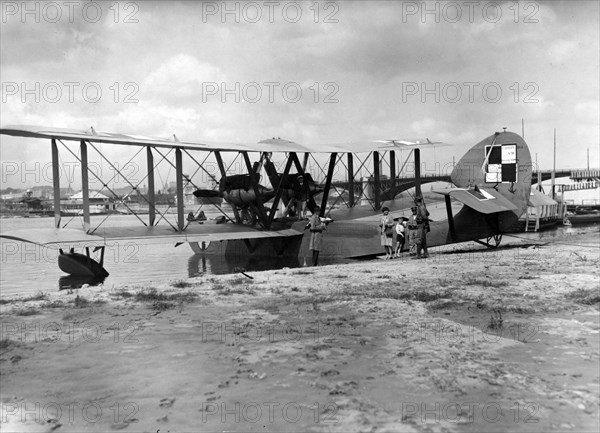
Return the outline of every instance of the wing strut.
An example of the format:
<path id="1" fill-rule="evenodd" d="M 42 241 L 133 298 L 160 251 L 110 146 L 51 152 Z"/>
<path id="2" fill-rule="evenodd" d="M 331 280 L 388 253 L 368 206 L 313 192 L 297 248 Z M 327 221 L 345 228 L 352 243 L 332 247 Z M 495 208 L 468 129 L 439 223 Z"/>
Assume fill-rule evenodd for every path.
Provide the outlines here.
<path id="1" fill-rule="evenodd" d="M 296 168 L 298 174 L 304 174 L 304 171 L 296 153 L 294 152 L 290 152 L 290 156 L 291 156 Z"/>
<path id="2" fill-rule="evenodd" d="M 333 152 L 330 156 L 329 166 L 325 186 L 322 198 L 322 203 L 320 211 L 319 216 L 323 217 L 325 214 L 326 207 L 329 193 L 332 181 L 333 174 L 337 157 L 337 153 Z"/>
<path id="3" fill-rule="evenodd" d="M 414 152 L 415 174 L 415 197 L 422 197 L 421 186 L 421 174 L 420 153 L 420 149 L 415 147 Z"/>
<path id="4" fill-rule="evenodd" d="M 375 210 L 379 210 L 381 205 L 380 200 L 380 190 L 381 186 L 380 177 L 380 168 L 379 164 L 380 164 L 379 152 L 374 150 L 373 155 L 374 181 L 374 204 Z"/>
<path id="5" fill-rule="evenodd" d="M 156 213 L 155 208 L 155 196 L 154 173 L 154 161 L 152 151 L 150 146 L 146 146 L 147 162 L 147 168 L 148 174 L 147 178 L 148 182 L 148 187 L 147 191 L 149 204 L 149 227 L 154 225 Z"/>
<path id="6" fill-rule="evenodd" d="M 53 191 L 54 195 L 53 199 L 54 203 L 54 217 L 55 221 L 54 224 L 55 228 L 60 228 L 61 217 L 60 200 L 60 170 L 58 150 L 56 139 L 51 139 L 52 159 L 53 185 Z"/>
<path id="7" fill-rule="evenodd" d="M 241 152 L 241 153 L 246 164 L 249 175 L 249 179 L 254 191 L 256 199 L 259 204 L 256 206 L 258 215 L 259 215 L 262 225 L 265 226 L 268 220 L 264 210 L 262 195 L 260 192 L 257 176 L 254 176 L 254 171 L 247 152 Z"/>
<path id="8" fill-rule="evenodd" d="M 218 150 L 214 152 L 219 169 L 221 173 L 221 182 L 225 183 L 226 185 L 227 179 L 227 172 L 225 168 L 221 154 Z M 236 206 L 232 205 L 231 204 L 231 208 L 234 214 L 235 219 L 237 224 L 241 224 L 241 218 L 237 209 Z M 219 186 L 222 187 L 222 185 Z"/>
<path id="9" fill-rule="evenodd" d="M 87 234 L 90 230 L 90 220 L 89 197 L 88 167 L 87 145 L 85 141 L 81 139 L 80 144 L 81 166 L 83 210 L 84 230 Z"/>
<path id="10" fill-rule="evenodd" d="M 349 203 L 349 207 L 354 207 L 355 203 L 354 190 L 354 174 L 353 157 L 353 153 L 347 153 L 347 161 L 348 167 L 347 165 L 348 175 L 348 183 Z"/>
<path id="11" fill-rule="evenodd" d="M 129 209 L 131 210 L 127 205 L 122 199 L 118 199 L 118 195 L 107 185 L 104 182 L 93 170 L 88 171 L 100 182 L 101 182 L 106 189 L 116 198 L 122 203 Z M 105 161 L 117 172 L 119 172 L 114 165 L 103 154 L 99 152 L 91 142 L 88 142 Z M 81 159 L 67 146 L 61 141 L 62 146 L 81 163 Z M 138 213 L 133 213 L 137 219 L 141 221 L 144 226 L 148 225 L 136 214 Z M 98 229 L 100 225 L 99 225 L 92 230 L 90 234 L 92 234 Z M 124 180 L 128 182 L 132 186 L 133 186 L 125 176 Z"/>
<path id="12" fill-rule="evenodd" d="M 270 211 L 268 220 L 266 228 L 269 229 L 276 214 L 277 210 L 283 191 L 283 182 L 288 176 L 292 164 L 292 160 L 291 156 L 289 156 L 283 174 L 279 176 L 279 182 L 277 187 L 276 194 L 274 198 L 272 207 Z"/>
<path id="13" fill-rule="evenodd" d="M 445 195 L 445 201 L 448 220 L 450 236 L 451 236 L 452 241 L 456 241 L 456 233 L 454 224 L 454 220 L 452 212 L 450 195 Z"/>
<path id="14" fill-rule="evenodd" d="M 183 183 L 183 178 L 182 155 L 181 148 L 177 147 L 175 156 L 176 162 L 176 185 L 177 189 L 176 193 L 177 205 L 177 226 L 179 232 L 183 231 L 185 226 L 184 211 Z"/>

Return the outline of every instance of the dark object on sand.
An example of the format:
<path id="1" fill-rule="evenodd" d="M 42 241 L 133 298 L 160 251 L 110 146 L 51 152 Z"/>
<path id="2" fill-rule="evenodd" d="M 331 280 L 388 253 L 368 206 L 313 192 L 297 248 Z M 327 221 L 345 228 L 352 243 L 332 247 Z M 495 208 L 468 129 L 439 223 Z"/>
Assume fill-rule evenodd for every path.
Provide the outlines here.
<path id="1" fill-rule="evenodd" d="M 101 258 L 99 263 L 90 257 L 89 247 L 86 247 L 86 255 L 74 252 L 72 248 L 69 253 L 64 253 L 61 248 L 58 258 L 58 263 L 59 267 L 62 271 L 71 275 L 95 277 L 105 277 L 110 274 L 103 268 L 104 247 L 98 247 L 94 250 L 101 249 Z"/>

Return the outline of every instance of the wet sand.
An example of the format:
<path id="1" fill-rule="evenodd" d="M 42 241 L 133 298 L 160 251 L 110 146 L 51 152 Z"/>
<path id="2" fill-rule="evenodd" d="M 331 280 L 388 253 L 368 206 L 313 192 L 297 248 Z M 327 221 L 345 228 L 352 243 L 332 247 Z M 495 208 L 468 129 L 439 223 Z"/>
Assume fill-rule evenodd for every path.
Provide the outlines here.
<path id="1" fill-rule="evenodd" d="M 243 275 L 209 276 L 153 286 L 93 287 L 2 302 L 1 377 L 2 431 L 150 431 L 404 431 L 409 432 L 598 431 L 600 394 L 599 311 L 600 233 L 593 229 L 538 246 L 520 241 L 493 251 L 463 244 L 435 252 L 426 260 L 401 259 L 251 273 L 252 279 Z"/>

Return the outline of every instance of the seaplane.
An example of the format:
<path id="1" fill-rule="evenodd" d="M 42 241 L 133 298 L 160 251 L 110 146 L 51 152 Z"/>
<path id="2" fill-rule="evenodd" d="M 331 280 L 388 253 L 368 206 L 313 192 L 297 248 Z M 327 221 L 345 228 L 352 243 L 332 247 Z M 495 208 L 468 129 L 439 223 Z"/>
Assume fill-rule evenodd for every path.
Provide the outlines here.
<path id="1" fill-rule="evenodd" d="M 54 202 L 54 223 L 52 228 L 1 232 L 0 237 L 56 248 L 73 245 L 86 248 L 87 254 L 64 253 L 59 256 L 59 265 L 64 272 L 76 274 L 107 275 L 108 271 L 90 258 L 89 248 L 102 249 L 114 242 L 133 241 L 138 243 L 183 245 L 187 243 L 196 254 L 257 257 L 272 256 L 307 258 L 310 235 L 302 213 L 319 209 L 319 215 L 332 221 L 324 237 L 321 257 L 358 258 L 381 255 L 379 226 L 382 206 L 387 206 L 394 217 L 399 218 L 412 206 L 412 199 L 395 197 L 407 189 L 414 188 L 414 197 L 422 196 L 421 184 L 432 180 L 421 176 L 421 149 L 446 145 L 429 139 L 391 139 L 332 144 L 304 145 L 277 137 L 255 143 L 219 143 L 180 140 L 175 134 L 168 138 L 100 132 L 93 128 L 81 130 L 19 125 L 0 128 L 1 135 L 49 140 L 52 155 Z M 493 249 L 500 244 L 502 237 L 526 210 L 531 186 L 532 165 L 529 149 L 522 137 L 505 129 L 495 132 L 470 148 L 452 169 L 449 179 L 453 187 L 439 191 L 440 215 L 431 218 L 427 241 L 429 248 L 473 240 Z M 91 226 L 88 178 L 99 175 L 88 166 L 88 153 L 92 148 L 118 173 L 118 168 L 100 151 L 108 145 L 131 146 L 145 153 L 147 169 L 143 181 L 147 183 L 147 193 L 139 195 L 148 203 L 147 215 L 135 215 L 139 225 L 125 227 Z M 59 160 L 59 144 L 80 162 L 83 202 L 82 229 L 72 229 L 61 226 Z M 206 173 L 219 188 L 212 190 L 196 187 L 196 197 L 223 197 L 223 206 L 215 205 L 222 217 L 198 224 L 188 220 L 184 205 L 184 185 L 194 180 L 184 173 L 183 156 L 201 172 Z M 156 206 L 154 183 L 157 155 L 176 169 L 176 212 L 174 222 Z M 396 154 L 399 150 L 409 152 L 403 167 L 412 157 L 415 174 L 410 182 L 405 182 L 397 170 Z M 319 184 L 306 167 L 311 157 L 321 171 Z M 226 162 L 240 159 L 244 173 L 232 173 Z M 216 163 L 219 179 L 207 169 L 208 161 Z M 126 206 L 107 184 L 103 183 L 105 189 Z M 135 192 L 141 183 L 135 184 L 121 174 Z M 276 157 L 282 159 L 279 170 L 274 162 Z M 342 181 L 333 178 L 341 173 L 345 174 Z M 174 163 L 166 156 L 174 151 Z M 369 176 L 358 178 L 366 170 Z M 345 194 L 333 194 L 341 188 Z M 328 162 L 319 164 L 317 158 Z"/>

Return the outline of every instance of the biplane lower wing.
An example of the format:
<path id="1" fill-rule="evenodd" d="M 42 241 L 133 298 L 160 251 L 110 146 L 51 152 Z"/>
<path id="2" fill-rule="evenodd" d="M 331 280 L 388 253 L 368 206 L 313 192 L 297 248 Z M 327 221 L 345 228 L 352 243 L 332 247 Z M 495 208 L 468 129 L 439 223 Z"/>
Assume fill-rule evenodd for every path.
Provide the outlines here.
<path id="1" fill-rule="evenodd" d="M 107 246 L 129 242 L 143 244 L 177 244 L 191 242 L 210 242 L 232 240 L 259 239 L 282 237 L 300 236 L 304 233 L 294 229 L 271 230 L 267 231 L 255 229 L 248 227 L 230 224 L 207 224 L 189 226 L 185 232 L 174 232 L 171 228 L 159 226 L 149 227 L 110 227 L 99 229 L 92 235 L 76 229 L 49 229 L 17 230 L 0 233 L 0 238 L 32 243 L 48 247 L 55 247 L 68 245 L 89 246 Z"/>
<path id="2" fill-rule="evenodd" d="M 449 191 L 435 191 L 436 193 L 446 195 L 483 214 L 490 214 L 507 211 L 513 211 L 519 209 L 516 205 L 497 191 L 492 188 L 478 188 L 474 189 L 453 189 Z"/>
<path id="3" fill-rule="evenodd" d="M 56 229 L 50 228 L 48 229 L 23 229 L 8 231 L 0 233 L 0 238 L 35 244 L 43 246 L 51 246 L 59 244 L 82 244 L 85 246 L 101 246 L 106 244 L 106 240 L 99 236 L 86 234 L 85 232 L 75 229 Z"/>

